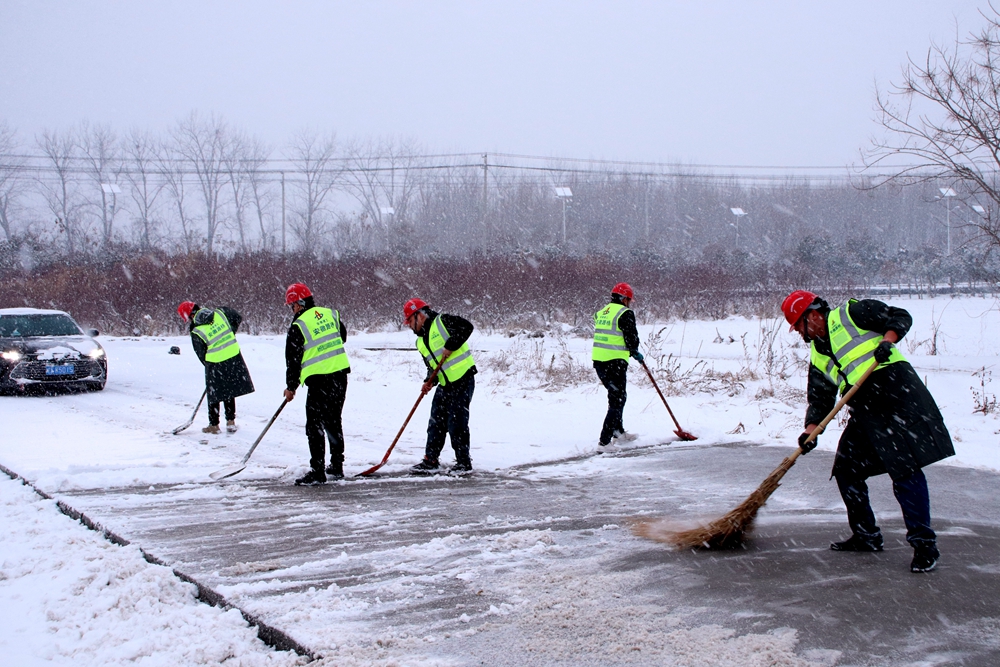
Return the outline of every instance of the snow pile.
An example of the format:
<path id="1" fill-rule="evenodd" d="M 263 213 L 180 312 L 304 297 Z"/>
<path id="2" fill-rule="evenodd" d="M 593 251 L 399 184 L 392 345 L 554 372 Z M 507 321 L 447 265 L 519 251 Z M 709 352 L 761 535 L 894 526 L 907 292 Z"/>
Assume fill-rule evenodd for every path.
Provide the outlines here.
<path id="1" fill-rule="evenodd" d="M 247 667 L 302 664 L 297 655 L 274 651 L 262 643 L 237 610 L 223 611 L 195 601 L 196 587 L 179 581 L 168 568 L 147 563 L 136 546 L 118 547 L 60 513 L 52 501 L 41 499 L 28 487 L 0 475 L 0 530 L 6 537 L 0 544 L 0 653 L 6 664 L 22 667 L 37 664 L 108 665 L 212 665 L 222 663 Z"/>

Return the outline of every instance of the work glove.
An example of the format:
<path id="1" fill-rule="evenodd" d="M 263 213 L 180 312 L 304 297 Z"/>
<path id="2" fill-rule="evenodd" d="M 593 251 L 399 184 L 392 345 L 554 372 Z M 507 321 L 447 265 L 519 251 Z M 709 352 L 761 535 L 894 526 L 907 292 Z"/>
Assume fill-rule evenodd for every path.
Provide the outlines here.
<path id="1" fill-rule="evenodd" d="M 639 362 L 642 363 L 644 359 L 644 355 L 640 352 L 637 350 L 635 351 L 630 351 L 630 355 L 634 358 Z"/>
<path id="2" fill-rule="evenodd" d="M 882 341 L 876 348 L 873 353 L 874 359 L 880 364 L 886 363 L 889 359 L 893 348 L 892 344 L 888 341 Z"/>
<path id="3" fill-rule="evenodd" d="M 803 454 L 806 454 L 813 450 L 817 446 L 818 440 L 818 436 L 810 442 L 806 442 L 811 433 L 803 432 L 798 439 L 799 446 Z"/>

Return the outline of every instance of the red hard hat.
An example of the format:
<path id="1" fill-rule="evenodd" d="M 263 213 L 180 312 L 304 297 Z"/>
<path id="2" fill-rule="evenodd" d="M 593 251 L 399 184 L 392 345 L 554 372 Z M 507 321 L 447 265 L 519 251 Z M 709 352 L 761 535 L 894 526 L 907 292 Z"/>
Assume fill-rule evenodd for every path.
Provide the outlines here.
<path id="1" fill-rule="evenodd" d="M 795 290 L 788 295 L 782 303 L 781 308 L 786 320 L 793 328 L 814 302 L 817 297 L 814 293 L 804 290 Z"/>
<path id="2" fill-rule="evenodd" d="M 423 308 L 427 307 L 428 304 L 420 298 L 415 297 L 408 300 L 403 307 L 404 321 L 408 321 L 415 313 Z"/>
<path id="3" fill-rule="evenodd" d="M 630 285 L 626 283 L 622 282 L 615 285 L 612 289 L 611 294 L 617 294 L 621 296 L 626 298 L 633 299 L 633 291 Z"/>
<path id="4" fill-rule="evenodd" d="M 294 283 L 287 288 L 285 296 L 286 305 L 289 305 L 293 303 L 312 296 L 312 293 L 306 285 L 302 283 Z"/>
<path id="5" fill-rule="evenodd" d="M 178 314 L 184 322 L 189 322 L 191 318 L 191 314 L 197 304 L 191 301 L 183 301 L 177 308 L 177 312 Z"/>

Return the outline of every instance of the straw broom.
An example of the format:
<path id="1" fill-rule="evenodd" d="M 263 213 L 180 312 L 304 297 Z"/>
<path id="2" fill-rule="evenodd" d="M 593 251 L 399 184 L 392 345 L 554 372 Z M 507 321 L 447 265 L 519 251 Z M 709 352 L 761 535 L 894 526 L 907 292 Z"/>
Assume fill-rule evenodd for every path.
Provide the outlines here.
<path id="1" fill-rule="evenodd" d="M 637 536 L 669 544 L 678 549 L 691 549 L 695 548 L 714 549 L 733 548 L 739 546 L 750 531 L 757 513 L 780 484 L 780 480 L 803 452 L 798 449 L 781 463 L 743 503 L 722 517 L 707 524 L 690 529 L 678 530 L 675 524 L 662 520 L 641 520 L 633 523 L 632 530 Z M 878 366 L 878 362 L 874 362 L 865 372 L 856 384 L 851 387 L 805 441 L 810 442 L 817 438 Z"/>

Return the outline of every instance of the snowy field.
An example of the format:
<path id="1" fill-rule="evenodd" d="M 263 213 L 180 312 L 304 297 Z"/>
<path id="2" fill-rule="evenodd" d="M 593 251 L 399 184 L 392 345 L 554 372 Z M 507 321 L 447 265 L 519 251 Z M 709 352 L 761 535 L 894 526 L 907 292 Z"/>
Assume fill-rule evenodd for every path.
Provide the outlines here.
<path id="1" fill-rule="evenodd" d="M 187 338 L 105 338 L 110 376 L 104 392 L 41 397 L 0 396 L 0 462 L 57 498 L 109 489 L 178 486 L 196 494 L 251 494 L 256 485 L 288 485 L 307 468 L 308 451 L 304 434 L 304 391 L 284 410 L 234 484 L 209 484 L 208 473 L 238 462 L 282 401 L 284 337 L 240 335 L 241 347 L 258 391 L 238 400 L 237 434 L 204 435 L 205 407 L 192 427 L 177 437 L 168 431 L 187 420 L 203 388 L 203 373 Z M 194 588 L 175 579 L 167 568 L 146 564 L 136 546 L 116 547 L 57 512 L 53 502 L 40 499 L 18 482 L 0 482 L 0 520 L 9 537 L 0 547 L 0 651 L 6 664 L 294 664 L 302 658 L 274 651 L 262 644 L 236 611 L 223 612 L 194 601 Z M 479 370 L 471 417 L 473 466 L 478 470 L 503 476 L 540 462 L 577 461 L 557 474 L 581 478 L 612 474 L 607 459 L 593 458 L 607 399 L 589 364 L 590 340 L 564 332 L 499 331 L 475 334 L 471 341 Z M 715 322 L 676 322 L 639 326 L 644 350 L 683 428 L 699 436 L 693 447 L 742 442 L 793 446 L 803 423 L 807 350 L 781 320 L 728 319 Z M 890 299 L 912 313 L 915 325 L 900 347 L 938 400 L 958 453 L 941 465 L 999 470 L 1000 430 L 991 373 L 996 363 L 997 304 L 992 298 Z M 347 345 L 352 367 L 344 418 L 347 474 L 355 474 L 379 461 L 417 397 L 424 372 L 409 330 L 351 334 Z M 276 627 L 311 626 L 307 641 L 333 664 L 465 664 L 428 643 L 394 636 L 394 649 L 364 656 L 357 648 L 384 631 L 368 615 L 363 622 L 351 613 L 350 600 L 328 589 L 290 592 L 272 616 Z M 831 654 L 796 655 L 794 630 L 737 636 L 725 628 L 673 620 L 677 627 L 637 626 L 681 659 L 660 664 L 835 664 Z M 518 588 L 552 590 L 554 606 L 580 582 L 550 560 L 541 574 L 531 566 L 552 551 L 572 549 L 547 529 L 521 530 L 478 543 L 459 574 L 471 580 L 502 565 L 523 579 Z M 639 437 L 627 447 L 659 447 L 675 442 L 674 427 L 652 386 L 633 363 L 624 422 Z M 422 403 L 382 473 L 401 473 L 421 459 L 430 400 Z M 432 569 L 445 552 L 470 548 L 463 539 L 437 535 L 431 547 L 405 554 L 413 569 Z M 465 617 L 471 634 L 483 623 L 526 623 L 516 604 Z M 592 537 L 610 550 L 627 551 L 635 540 L 623 526 L 609 526 Z M 834 451 L 841 426 L 833 423 L 818 449 Z M 244 588 L 217 583 L 222 593 L 239 604 Z M 131 540 L 127 520 L 109 526 Z M 172 344 L 182 348 L 180 357 L 166 354 Z M 452 453 L 447 444 L 442 459 L 450 464 Z M 581 599 L 584 604 L 619 604 Z"/>

